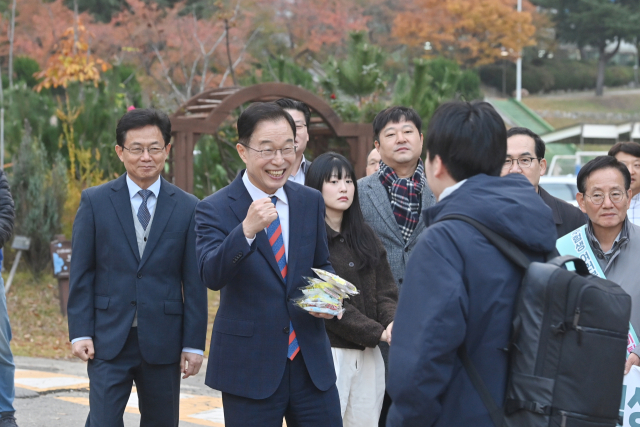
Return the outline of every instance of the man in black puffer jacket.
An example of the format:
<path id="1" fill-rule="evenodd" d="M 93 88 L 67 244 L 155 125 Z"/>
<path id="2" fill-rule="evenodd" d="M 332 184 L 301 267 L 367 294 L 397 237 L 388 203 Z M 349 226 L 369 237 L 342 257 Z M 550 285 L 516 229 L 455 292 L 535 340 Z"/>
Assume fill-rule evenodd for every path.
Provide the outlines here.
<path id="1" fill-rule="evenodd" d="M 11 333 L 7 309 L 6 299 L 4 289 L 4 281 L 0 275 L 0 395 L 0 427 L 17 427 L 14 415 L 16 410 L 12 407 L 15 393 L 14 377 L 15 367 L 10 347 Z M 0 169 L 0 266 L 2 261 L 2 248 L 6 242 L 8 242 L 12 233 L 14 222 L 14 203 L 10 191 L 8 182 L 4 171 Z"/>

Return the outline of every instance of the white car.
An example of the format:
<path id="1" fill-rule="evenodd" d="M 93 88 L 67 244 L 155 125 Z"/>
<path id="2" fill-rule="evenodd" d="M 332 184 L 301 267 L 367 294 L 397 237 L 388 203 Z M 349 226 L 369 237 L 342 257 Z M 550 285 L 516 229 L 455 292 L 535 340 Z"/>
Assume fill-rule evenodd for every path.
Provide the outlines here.
<path id="1" fill-rule="evenodd" d="M 578 193 L 577 182 L 577 177 L 573 175 L 565 175 L 563 176 L 542 176 L 540 179 L 539 185 L 554 197 L 558 198 L 574 205 L 574 206 L 578 206 L 576 199 L 576 194 Z"/>

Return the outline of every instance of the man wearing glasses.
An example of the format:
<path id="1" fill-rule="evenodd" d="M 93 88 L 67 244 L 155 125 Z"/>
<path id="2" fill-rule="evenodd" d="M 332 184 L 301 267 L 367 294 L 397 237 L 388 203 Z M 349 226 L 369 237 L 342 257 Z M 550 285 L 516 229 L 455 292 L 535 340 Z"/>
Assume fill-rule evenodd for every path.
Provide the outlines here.
<path id="1" fill-rule="evenodd" d="M 580 257 L 584 259 L 593 274 L 606 278 L 620 285 L 632 298 L 631 324 L 635 331 L 640 331 L 640 277 L 638 273 L 637 264 L 640 253 L 640 227 L 627 220 L 627 212 L 632 194 L 630 187 L 632 181 L 627 167 L 613 156 L 600 156 L 590 161 L 581 168 L 577 178 L 578 189 L 577 200 L 582 211 L 588 215 L 588 224 L 567 236 L 558 240 L 558 249 L 561 254 L 574 254 L 562 249 L 567 248 L 573 252 L 578 251 Z M 629 356 L 625 369 L 625 375 L 632 365 L 640 365 L 640 347 L 636 346 Z M 588 247 L 583 243 L 586 239 Z"/>
<path id="2" fill-rule="evenodd" d="M 282 98 L 275 101 L 276 104 L 283 108 L 286 112 L 290 114 L 294 121 L 296 128 L 296 132 L 294 145 L 296 146 L 295 160 L 293 161 L 291 173 L 288 179 L 303 185 L 305 185 L 306 173 L 312 162 L 306 160 L 304 155 L 309 139 L 309 135 L 308 130 L 310 122 L 310 109 L 305 103 L 287 98 Z"/>
<path id="3" fill-rule="evenodd" d="M 640 144 L 633 142 L 618 142 L 609 150 L 608 155 L 613 156 L 619 161 L 625 164 L 630 172 L 631 180 L 631 184 L 630 188 L 632 192 L 630 207 L 627 213 L 629 220 L 636 225 L 640 225 Z"/>
<path id="4" fill-rule="evenodd" d="M 151 427 L 177 427 L 179 418 L 180 373 L 185 378 L 198 373 L 203 360 L 207 323 L 207 294 L 198 274 L 195 251 L 195 211 L 197 199 L 164 180 L 161 176 L 170 147 L 171 124 L 166 114 L 150 109 L 135 109 L 124 115 L 117 124 L 115 150 L 127 173 L 112 181 L 83 191 L 73 227 L 68 314 L 69 331 L 73 354 L 88 363 L 87 369 L 90 381 L 90 412 L 86 425 L 93 427 L 122 426 L 124 411 L 135 381 L 141 417 L 140 425 Z"/>
<path id="5" fill-rule="evenodd" d="M 201 201 L 196 208 L 196 252 L 201 278 L 208 288 L 220 291 L 220 304 L 213 327 L 205 384 L 222 392 L 225 426 L 230 427 L 281 427 L 284 416 L 288 426 L 311 427 L 330 427 L 343 426 L 331 350 L 323 319 L 333 319 L 330 315 L 304 312 L 292 300 L 302 295 L 303 277 L 315 277 L 311 267 L 332 271 L 326 235 L 324 201 L 319 192 L 288 180 L 295 160 L 296 123 L 288 113 L 275 103 L 254 103 L 246 109 L 237 120 L 238 138 L 237 150 L 246 167 L 231 184 Z"/>
<path id="6" fill-rule="evenodd" d="M 547 205 L 551 208 L 558 236 L 563 236 L 586 223 L 585 215 L 581 213 L 579 209 L 564 201 L 551 195 L 539 185 L 540 177 L 546 173 L 547 164 L 544 158 L 545 152 L 545 144 L 538 135 L 526 128 L 520 127 L 515 127 L 508 130 L 507 135 L 507 156 L 501 173 L 501 177 L 511 173 L 518 173 L 524 175 L 531 183 L 536 191 Z"/>

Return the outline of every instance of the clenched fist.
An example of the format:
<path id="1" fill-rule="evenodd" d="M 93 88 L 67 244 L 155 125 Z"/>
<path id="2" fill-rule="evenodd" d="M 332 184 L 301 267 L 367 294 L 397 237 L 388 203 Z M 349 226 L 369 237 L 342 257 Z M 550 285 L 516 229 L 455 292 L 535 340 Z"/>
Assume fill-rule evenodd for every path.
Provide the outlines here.
<path id="1" fill-rule="evenodd" d="M 278 216 L 276 208 L 269 197 L 256 200 L 251 204 L 246 217 L 242 224 L 245 237 L 252 240 L 258 232 L 268 227 Z"/>

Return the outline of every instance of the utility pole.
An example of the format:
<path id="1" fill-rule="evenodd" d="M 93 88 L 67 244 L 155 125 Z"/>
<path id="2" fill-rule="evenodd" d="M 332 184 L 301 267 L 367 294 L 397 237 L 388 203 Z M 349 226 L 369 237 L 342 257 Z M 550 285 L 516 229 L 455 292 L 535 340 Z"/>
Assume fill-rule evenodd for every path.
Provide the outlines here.
<path id="1" fill-rule="evenodd" d="M 522 49 L 518 54 L 516 66 L 516 97 L 517 101 L 521 101 L 522 97 Z M 522 11 L 522 0 L 517 0 L 517 10 L 520 14 Z"/>

